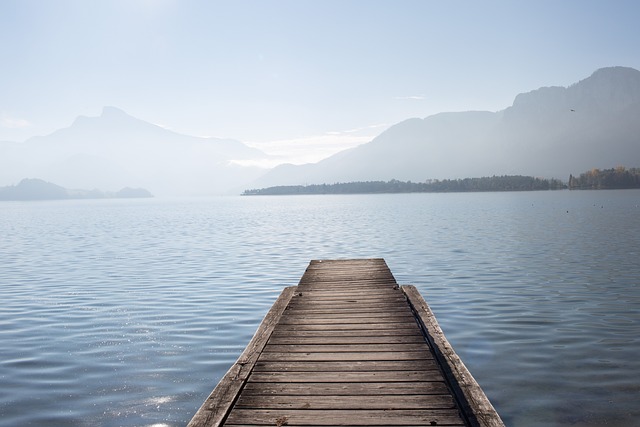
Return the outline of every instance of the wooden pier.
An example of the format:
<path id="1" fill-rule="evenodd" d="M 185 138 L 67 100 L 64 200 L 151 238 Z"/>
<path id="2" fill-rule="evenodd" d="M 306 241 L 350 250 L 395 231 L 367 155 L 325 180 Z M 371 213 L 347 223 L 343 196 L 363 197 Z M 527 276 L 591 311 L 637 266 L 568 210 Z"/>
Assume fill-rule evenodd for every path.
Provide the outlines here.
<path id="1" fill-rule="evenodd" d="M 413 286 L 399 286 L 383 259 L 312 261 L 297 286 L 286 288 L 268 313 L 248 346 L 194 416 L 189 426 L 457 426 L 504 426 L 503 422 L 483 392 L 449 344 L 425 301 Z"/>

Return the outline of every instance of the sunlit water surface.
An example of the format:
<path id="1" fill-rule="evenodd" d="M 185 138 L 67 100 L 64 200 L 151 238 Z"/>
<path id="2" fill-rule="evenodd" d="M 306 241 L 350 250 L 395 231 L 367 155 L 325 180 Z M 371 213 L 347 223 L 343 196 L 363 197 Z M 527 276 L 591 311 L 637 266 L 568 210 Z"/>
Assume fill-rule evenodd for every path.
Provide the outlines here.
<path id="1" fill-rule="evenodd" d="M 296 284 L 310 259 L 384 257 L 400 283 L 416 285 L 430 304 L 449 339 L 509 426 L 640 426 L 640 190 L 617 191 L 273 197 L 235 197 L 192 200 L 110 200 L 0 203 L 0 426 L 151 426 L 184 426 L 242 350 L 283 287 Z"/>

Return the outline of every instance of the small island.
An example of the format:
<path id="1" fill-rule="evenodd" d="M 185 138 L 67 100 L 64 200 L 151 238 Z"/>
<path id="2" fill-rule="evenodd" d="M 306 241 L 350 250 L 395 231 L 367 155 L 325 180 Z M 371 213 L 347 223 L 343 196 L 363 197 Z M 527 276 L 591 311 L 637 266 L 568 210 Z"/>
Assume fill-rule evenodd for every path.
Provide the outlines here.
<path id="1" fill-rule="evenodd" d="M 23 179 L 18 185 L 12 186 L 0 187 L 0 201 L 53 200 L 78 199 L 131 198 L 150 198 L 154 196 L 147 190 L 140 188 L 132 188 L 126 187 L 116 192 L 105 192 L 96 189 L 92 190 L 70 190 L 55 184 L 39 179 Z"/>

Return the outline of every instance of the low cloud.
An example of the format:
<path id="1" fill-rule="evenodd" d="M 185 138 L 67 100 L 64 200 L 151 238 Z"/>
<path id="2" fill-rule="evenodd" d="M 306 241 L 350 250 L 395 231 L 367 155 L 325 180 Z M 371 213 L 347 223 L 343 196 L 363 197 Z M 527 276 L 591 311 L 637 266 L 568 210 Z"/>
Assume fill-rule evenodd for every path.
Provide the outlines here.
<path id="1" fill-rule="evenodd" d="M 330 131 L 323 134 L 289 139 L 250 143 L 246 144 L 261 150 L 269 155 L 269 159 L 251 160 L 245 160 L 235 163 L 247 166 L 273 167 L 285 163 L 297 164 L 316 163 L 341 151 L 369 142 L 379 134 L 379 129 L 388 126 L 387 124 L 377 124 L 363 127 L 340 131 Z"/>
<path id="2" fill-rule="evenodd" d="M 25 128 L 31 126 L 31 123 L 25 119 L 14 118 L 3 113 L 0 117 L 0 126 L 5 128 L 14 129 Z"/>
<path id="3" fill-rule="evenodd" d="M 412 95 L 410 96 L 398 96 L 393 99 L 400 100 L 424 100 L 426 96 L 422 95 Z"/>

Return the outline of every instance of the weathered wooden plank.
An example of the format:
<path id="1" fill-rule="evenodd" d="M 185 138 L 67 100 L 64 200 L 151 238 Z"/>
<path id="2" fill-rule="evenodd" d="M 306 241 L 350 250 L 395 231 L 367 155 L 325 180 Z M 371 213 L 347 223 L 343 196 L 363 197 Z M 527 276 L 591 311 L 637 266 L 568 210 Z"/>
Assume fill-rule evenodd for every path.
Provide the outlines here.
<path id="1" fill-rule="evenodd" d="M 327 425 L 309 424 L 300 425 L 302 424 L 292 424 L 285 420 L 286 424 L 282 424 L 283 427 L 328 427 Z M 258 427 L 258 425 L 254 424 L 233 424 L 233 427 Z M 402 427 L 423 427 L 428 424 L 424 424 L 417 425 L 411 425 L 403 424 Z M 278 426 L 277 422 L 273 424 L 269 424 L 267 425 L 273 427 Z M 329 426 L 336 426 L 336 424 L 332 424 Z M 343 425 L 338 425 L 341 426 Z"/>
<path id="2" fill-rule="evenodd" d="M 334 324 L 330 325 L 300 324 L 301 325 L 283 324 L 279 325 L 279 329 L 284 330 L 317 331 L 326 331 L 331 330 L 335 331 L 350 330 L 400 330 L 404 329 L 409 330 L 419 330 L 419 325 L 415 322 L 410 324 L 406 323 L 397 324 L 399 323 L 372 323 L 364 324 L 352 323 Z"/>
<path id="3" fill-rule="evenodd" d="M 379 313 L 385 313 L 385 310 L 381 310 L 380 307 L 389 308 L 389 313 L 392 313 L 396 311 L 403 310 L 403 305 L 406 306 L 406 303 L 395 303 L 391 304 L 383 302 L 377 302 L 375 303 L 369 303 L 364 306 L 344 303 L 340 303 L 340 307 L 336 307 L 335 304 L 329 304 L 325 303 L 321 304 L 306 303 L 292 304 L 286 309 L 287 313 L 307 313 L 312 314 L 318 312 L 343 313 L 364 313 L 368 314 Z"/>
<path id="4" fill-rule="evenodd" d="M 365 282 L 370 281 L 395 283 L 395 279 L 389 271 L 384 271 L 377 269 L 364 269 L 354 268 L 350 270 L 332 271 L 332 269 L 307 270 L 299 282 L 303 284 L 307 284 L 344 281 Z"/>
<path id="5" fill-rule="evenodd" d="M 311 353 L 288 353 L 264 352 L 260 357 L 259 361 L 353 361 L 382 360 L 412 360 L 433 359 L 433 354 L 424 351 L 404 352 L 398 352 L 392 351 L 390 352 L 347 352 L 331 353 L 327 352 Z"/>
<path id="6" fill-rule="evenodd" d="M 299 372 L 295 371 L 279 372 L 253 372 L 247 381 L 256 383 L 261 382 L 300 382 L 307 383 L 312 382 L 316 383 L 329 382 L 420 382 L 438 381 L 442 379 L 440 371 L 436 370 L 429 371 L 383 371 L 353 372 L 339 371 L 333 372 L 329 371 L 321 372 Z"/>
<path id="7" fill-rule="evenodd" d="M 348 371 L 352 372 L 363 371 L 402 371 L 439 370 L 439 366 L 434 359 L 425 359 L 421 360 L 404 360 L 382 361 L 339 361 L 311 362 L 307 361 L 287 362 L 274 362 L 258 361 L 255 365 L 254 372 L 263 372 L 296 371 L 300 372 L 311 371 Z"/>
<path id="8" fill-rule="evenodd" d="M 424 329 L 428 339 L 432 344 L 437 358 L 443 366 L 445 373 L 454 386 L 454 390 L 459 390 L 459 398 L 466 407 L 467 411 L 476 419 L 480 426 L 487 427 L 504 427 L 503 422 L 481 388 L 447 340 L 433 313 L 428 305 L 414 286 L 403 286 L 402 288 Z"/>
<path id="9" fill-rule="evenodd" d="M 283 427 L 328 427 L 327 425 L 309 424 L 299 425 L 301 424 L 292 424 L 285 420 L 283 421 L 281 420 L 279 421 L 286 422 L 286 424 L 282 424 Z M 258 427 L 258 425 L 254 424 L 233 424 L 233 427 Z M 401 427 L 423 427 L 427 424 L 422 424 L 420 425 L 404 425 Z M 273 427 L 278 426 L 277 422 L 273 424 L 269 424 L 267 425 Z M 335 427 L 335 424 L 330 425 Z"/>
<path id="10" fill-rule="evenodd" d="M 292 424 L 287 421 L 284 421 L 287 423 L 282 426 L 285 427 L 328 427 L 327 425 L 309 424 Z M 403 424 L 402 427 L 423 427 L 429 425 L 424 423 L 419 424 L 421 425 L 413 424 Z M 258 425 L 254 424 L 233 424 L 233 427 L 258 427 Z M 268 424 L 272 427 L 277 426 L 277 424 Z M 329 426 L 336 426 L 336 424 L 332 424 Z M 453 425 L 458 427 L 458 424 Z M 343 426 L 340 423 L 339 426 Z"/>
<path id="11" fill-rule="evenodd" d="M 353 280 L 364 280 L 373 279 L 377 280 L 384 279 L 394 281 L 393 275 L 388 271 L 370 267 L 366 268 L 350 267 L 351 268 L 340 269 L 333 267 L 331 268 L 308 269 L 305 273 L 301 280 L 302 281 L 313 279 L 321 282 L 326 281 L 330 281 L 338 279 Z"/>
<path id="12" fill-rule="evenodd" d="M 281 318 L 280 323 L 282 325 L 288 324 L 295 325 L 301 324 L 309 325 L 314 324 L 321 325 L 344 324 L 369 324 L 373 323 L 377 324 L 384 323 L 404 323 L 415 322 L 415 317 L 408 315 L 380 316 L 373 319 L 366 317 L 336 316 L 326 316 L 328 315 L 316 316 L 286 315 Z"/>
<path id="13" fill-rule="evenodd" d="M 307 268 L 308 269 L 319 268 L 317 267 L 328 265 L 332 266 L 337 265 L 338 267 L 343 266 L 350 266 L 352 265 L 356 267 L 360 266 L 369 265 L 379 266 L 382 265 L 386 265 L 386 264 L 383 258 L 358 258 L 356 259 L 333 259 L 315 260 L 311 260 Z"/>
<path id="14" fill-rule="evenodd" d="M 406 300 L 403 298 L 397 298 L 397 296 L 389 296 L 381 295 L 374 298 L 364 297 L 358 297 L 324 298 L 316 298 L 310 294 L 309 296 L 299 297 L 296 301 L 291 303 L 291 310 L 295 309 L 305 305 L 313 306 L 314 305 L 326 305 L 339 304 L 344 305 L 353 304 L 350 308 L 362 310 L 362 308 L 353 305 L 356 300 L 356 304 L 395 306 L 401 307 L 406 306 Z"/>
<path id="15" fill-rule="evenodd" d="M 349 317 L 353 313 L 366 313 L 370 314 L 369 318 L 376 319 L 376 313 L 387 313 L 388 315 L 383 317 L 388 317 L 396 315 L 407 316 L 406 303 L 402 304 L 390 303 L 346 303 L 324 304 L 306 303 L 304 304 L 292 305 L 286 314 L 287 316 L 298 315 L 305 315 L 301 312 L 307 312 L 309 316 L 315 317 L 319 317 L 325 314 Z M 363 318 L 368 316 L 359 316 Z"/>
<path id="16" fill-rule="evenodd" d="M 300 292 L 317 290 L 338 289 L 343 289 L 352 288 L 357 290 L 361 290 L 368 287 L 369 289 L 374 290 L 377 288 L 385 290 L 394 289 L 398 286 L 392 276 L 384 277 L 377 277 L 373 276 L 367 277 L 357 277 L 341 276 L 323 277 L 322 274 L 317 276 L 306 276 L 302 278 L 298 286 L 301 288 Z"/>
<path id="17" fill-rule="evenodd" d="M 384 275 L 390 276 L 391 274 L 386 266 L 379 265 L 359 265 L 355 263 L 351 265 L 347 263 L 338 263 L 332 266 L 309 266 L 312 268 L 307 268 L 303 277 L 311 277 L 320 273 L 324 277 L 331 277 L 339 275 L 361 275 L 375 275 L 375 277 L 380 277 Z"/>
<path id="18" fill-rule="evenodd" d="M 365 299 L 359 300 L 356 298 L 335 300 L 325 299 L 314 299 L 301 297 L 296 300 L 291 302 L 291 307 L 296 307 L 309 306 L 309 308 L 317 306 L 345 305 L 347 306 L 355 304 L 362 304 L 362 307 L 387 307 L 391 308 L 396 307 L 400 308 L 406 306 L 406 300 L 399 298 L 385 299 Z"/>
<path id="19" fill-rule="evenodd" d="M 358 317 L 372 319 L 374 324 L 377 317 L 377 313 L 386 313 L 386 315 L 379 317 L 394 317 L 398 316 L 403 317 L 407 316 L 406 308 L 399 304 L 368 304 L 357 309 L 353 308 L 357 304 L 324 304 L 320 305 L 308 304 L 303 305 L 293 306 L 284 314 L 288 316 L 308 315 L 310 317 Z"/>
<path id="20" fill-rule="evenodd" d="M 387 322 L 394 321 L 394 323 L 401 323 L 408 322 L 412 323 L 416 321 L 414 317 L 410 313 L 385 313 L 380 315 L 376 315 L 373 313 L 368 316 L 358 315 L 353 315 L 348 313 L 324 314 L 311 314 L 307 315 L 296 313 L 285 313 L 281 319 L 281 323 L 298 321 L 299 323 L 312 322 L 324 322 L 335 323 L 335 320 L 338 319 L 343 322 L 354 323 L 360 323 L 364 322 L 373 323 Z"/>
<path id="21" fill-rule="evenodd" d="M 307 271 L 304 276 L 300 279 L 301 284 L 315 283 L 336 282 L 344 281 L 349 282 L 385 282 L 394 283 L 395 279 L 391 273 L 387 271 L 382 271 L 378 269 L 362 269 L 352 268 L 354 269 L 340 271 L 328 269 L 320 269 L 313 271 Z"/>
<path id="22" fill-rule="evenodd" d="M 386 265 L 383 259 L 371 259 L 369 260 L 357 259 L 351 260 L 312 260 L 305 271 L 311 271 L 324 269 L 328 269 L 331 271 L 339 271 L 344 270 L 349 271 L 353 269 L 361 269 L 365 268 L 370 269 L 379 269 Z"/>
<path id="23" fill-rule="evenodd" d="M 237 408 L 289 409 L 307 409 L 311 410 L 326 409 L 352 410 L 371 409 L 391 410 L 396 409 L 452 409 L 456 407 L 453 397 L 449 395 L 393 395 L 361 396 L 357 395 L 345 396 L 301 396 L 279 395 L 266 396 L 246 394 L 241 396 L 235 406 Z"/>
<path id="24" fill-rule="evenodd" d="M 401 328 L 397 328 L 385 330 L 376 329 L 370 330 L 334 330 L 336 329 L 327 330 L 323 329 L 319 330 L 302 330 L 295 328 L 289 328 L 287 329 L 279 328 L 273 332 L 272 337 L 357 337 L 380 336 L 419 336 L 424 339 L 420 329 L 417 327 Z"/>
<path id="25" fill-rule="evenodd" d="M 354 269 L 351 271 L 337 271 L 331 272 L 327 270 L 307 271 L 300 281 L 303 284 L 323 283 L 328 282 L 328 283 L 344 281 L 349 282 L 372 282 L 395 283 L 393 275 L 389 272 L 373 269 L 366 270 L 360 269 Z"/>
<path id="26" fill-rule="evenodd" d="M 389 280 L 368 280 L 358 279 L 348 280 L 335 278 L 333 281 L 315 279 L 307 281 L 303 279 L 299 285 L 299 292 L 303 296 L 308 293 L 317 292 L 324 293 L 335 292 L 342 293 L 352 291 L 359 293 L 363 293 L 368 290 L 374 292 L 392 292 L 398 289 L 399 285 L 393 281 Z"/>
<path id="27" fill-rule="evenodd" d="M 406 306 L 406 302 L 400 301 L 395 301 L 391 302 L 386 300 L 385 298 L 382 298 L 377 301 L 371 301 L 366 303 L 359 303 L 357 306 L 352 303 L 342 302 L 314 302 L 310 299 L 305 299 L 307 300 L 300 299 L 294 303 L 291 303 L 287 310 L 314 310 L 324 309 L 321 307 L 314 307 L 317 306 L 326 306 L 330 309 L 332 308 L 335 310 L 334 304 L 339 304 L 341 309 L 347 310 L 366 311 L 370 312 L 373 311 L 380 307 L 388 307 L 392 311 L 394 307 L 397 309 L 401 309 Z M 384 311 L 379 309 L 376 311 Z"/>
<path id="28" fill-rule="evenodd" d="M 300 303 L 317 301 L 319 303 L 324 302 L 322 301 L 329 302 L 344 300 L 363 300 L 364 303 L 366 299 L 367 300 L 378 300 L 378 302 L 385 302 L 384 300 L 380 300 L 380 298 L 371 298 L 371 295 L 367 296 L 363 295 L 354 295 L 349 298 L 346 294 L 340 295 L 336 295 L 332 297 L 315 297 L 306 291 L 300 291 L 298 295 L 291 303 L 295 305 Z M 403 302 L 402 296 L 397 294 L 389 295 L 389 299 L 391 299 L 395 302 Z M 365 290 L 369 287 L 364 287 L 361 289 Z"/>
<path id="29" fill-rule="evenodd" d="M 405 426 L 409 424 L 463 426 L 464 422 L 459 415 L 457 409 L 407 410 L 317 410 L 249 409 L 235 408 L 224 425 L 244 424 L 267 425 L 276 426 L 279 420 L 286 421 L 287 425 L 292 424 L 307 425 L 378 426 Z"/>
<path id="30" fill-rule="evenodd" d="M 299 291 L 294 302 L 309 300 L 322 301 L 330 301 L 353 300 L 361 301 L 374 300 L 378 300 L 382 297 L 399 301 L 406 301 L 403 295 L 399 290 L 395 291 L 391 289 L 387 292 L 377 292 L 369 289 L 370 292 L 366 292 L 367 287 L 363 287 L 361 292 L 354 292 L 352 287 L 345 287 L 345 292 L 321 292 L 323 293 L 308 291 L 303 289 Z"/>
<path id="31" fill-rule="evenodd" d="M 379 272 L 361 273 L 362 277 L 358 277 L 358 271 L 351 274 L 338 274 L 328 276 L 326 271 L 324 272 L 318 272 L 314 274 L 305 274 L 301 279 L 299 284 L 304 290 L 323 291 L 333 286 L 339 286 L 347 284 L 355 286 L 370 285 L 376 285 L 371 290 L 388 289 L 392 289 L 397 287 L 397 283 L 392 275 L 385 274 L 381 277 Z"/>
<path id="32" fill-rule="evenodd" d="M 424 344 L 424 338 L 420 335 L 393 335 L 381 336 L 377 335 L 371 336 L 347 336 L 345 337 L 325 335 L 321 336 L 309 336 L 305 337 L 286 335 L 280 335 L 276 336 L 272 335 L 269 341 L 269 345 L 303 345 L 316 344 L 320 345 L 333 344 L 416 344 Z"/>
<path id="33" fill-rule="evenodd" d="M 390 298 L 382 297 L 380 298 L 315 298 L 299 299 L 296 301 L 291 303 L 291 308 L 299 308 L 303 306 L 309 306 L 310 309 L 314 306 L 319 306 L 326 305 L 324 306 L 340 305 L 352 306 L 355 304 L 361 304 L 365 307 L 374 306 L 396 307 L 399 309 L 406 306 L 406 302 L 405 298 L 389 297 Z"/>
<path id="34" fill-rule="evenodd" d="M 395 281 L 383 279 L 382 280 L 372 279 L 345 279 L 335 278 L 332 280 L 320 280 L 316 279 L 308 280 L 303 279 L 299 285 L 299 291 L 303 296 L 307 293 L 313 293 L 317 292 L 326 294 L 334 291 L 340 293 L 351 291 L 359 293 L 363 293 L 368 290 L 375 293 L 384 293 L 397 291 L 399 286 Z"/>
<path id="35" fill-rule="evenodd" d="M 357 310 L 353 309 L 344 309 L 340 310 L 335 308 L 322 310 L 304 310 L 289 308 L 287 308 L 283 314 L 283 316 L 306 316 L 310 318 L 335 317 L 347 318 L 356 317 L 372 319 L 386 317 L 395 317 L 400 316 L 407 317 L 399 310 L 396 312 L 382 312 L 371 309 L 368 310 L 364 309 Z"/>
<path id="36" fill-rule="evenodd" d="M 284 320 L 295 317 L 312 319 L 317 318 L 333 319 L 337 317 L 346 318 L 352 317 L 357 318 L 371 319 L 397 317 L 408 318 L 412 318 L 412 313 L 408 308 L 404 308 L 399 304 L 396 309 L 384 311 L 372 308 L 367 310 L 361 308 L 359 312 L 355 312 L 348 310 L 343 310 L 337 305 L 333 305 L 327 304 L 327 308 L 322 309 L 326 313 L 318 312 L 321 309 L 308 308 L 305 310 L 300 307 L 292 307 L 284 312 Z"/>
<path id="37" fill-rule="evenodd" d="M 258 359 L 262 351 L 285 308 L 289 302 L 296 289 L 295 287 L 289 287 L 284 289 L 272 307 L 268 312 L 251 340 L 241 355 L 228 371 L 191 420 L 188 426 L 219 426 L 223 421 L 241 388 L 249 376 L 254 364 Z"/>
<path id="38" fill-rule="evenodd" d="M 352 284 L 345 282 L 341 282 L 325 286 L 318 283 L 307 285 L 299 285 L 295 300 L 303 300 L 316 297 L 321 298 L 328 298 L 337 299 L 347 297 L 349 293 L 353 293 L 350 297 L 366 297 L 374 295 L 387 295 L 391 297 L 395 297 L 402 296 L 397 284 L 382 284 L 378 283 L 354 282 Z M 324 286 L 322 290 L 317 286 Z"/>
<path id="39" fill-rule="evenodd" d="M 425 343 L 411 344 L 342 344 L 306 345 L 284 344 L 281 345 L 268 343 L 264 348 L 263 352 L 296 353 L 322 353 L 326 352 L 330 353 L 351 352 L 365 352 L 369 353 L 376 352 L 419 352 L 427 350 Z"/>
<path id="40" fill-rule="evenodd" d="M 368 295 L 376 295 L 374 294 L 396 296 L 398 291 L 398 284 L 392 283 L 380 283 L 360 281 L 354 282 L 340 282 L 330 283 L 325 286 L 324 284 L 317 282 L 313 284 L 303 285 L 299 285 L 297 297 L 304 299 L 309 296 L 328 297 L 336 298 L 345 296 L 349 292 L 354 292 L 354 296 L 367 296 L 367 291 L 372 293 Z M 323 286 L 322 290 L 318 287 Z M 334 295 L 328 295 L 332 293 Z"/>
<path id="41" fill-rule="evenodd" d="M 418 382 L 372 383 L 270 383 L 247 383 L 243 390 L 243 394 L 279 395 L 334 396 L 343 396 L 356 395 L 360 396 L 375 395 L 406 395 L 411 394 L 420 395 L 444 394 L 451 393 L 444 380 L 437 382 Z"/>

